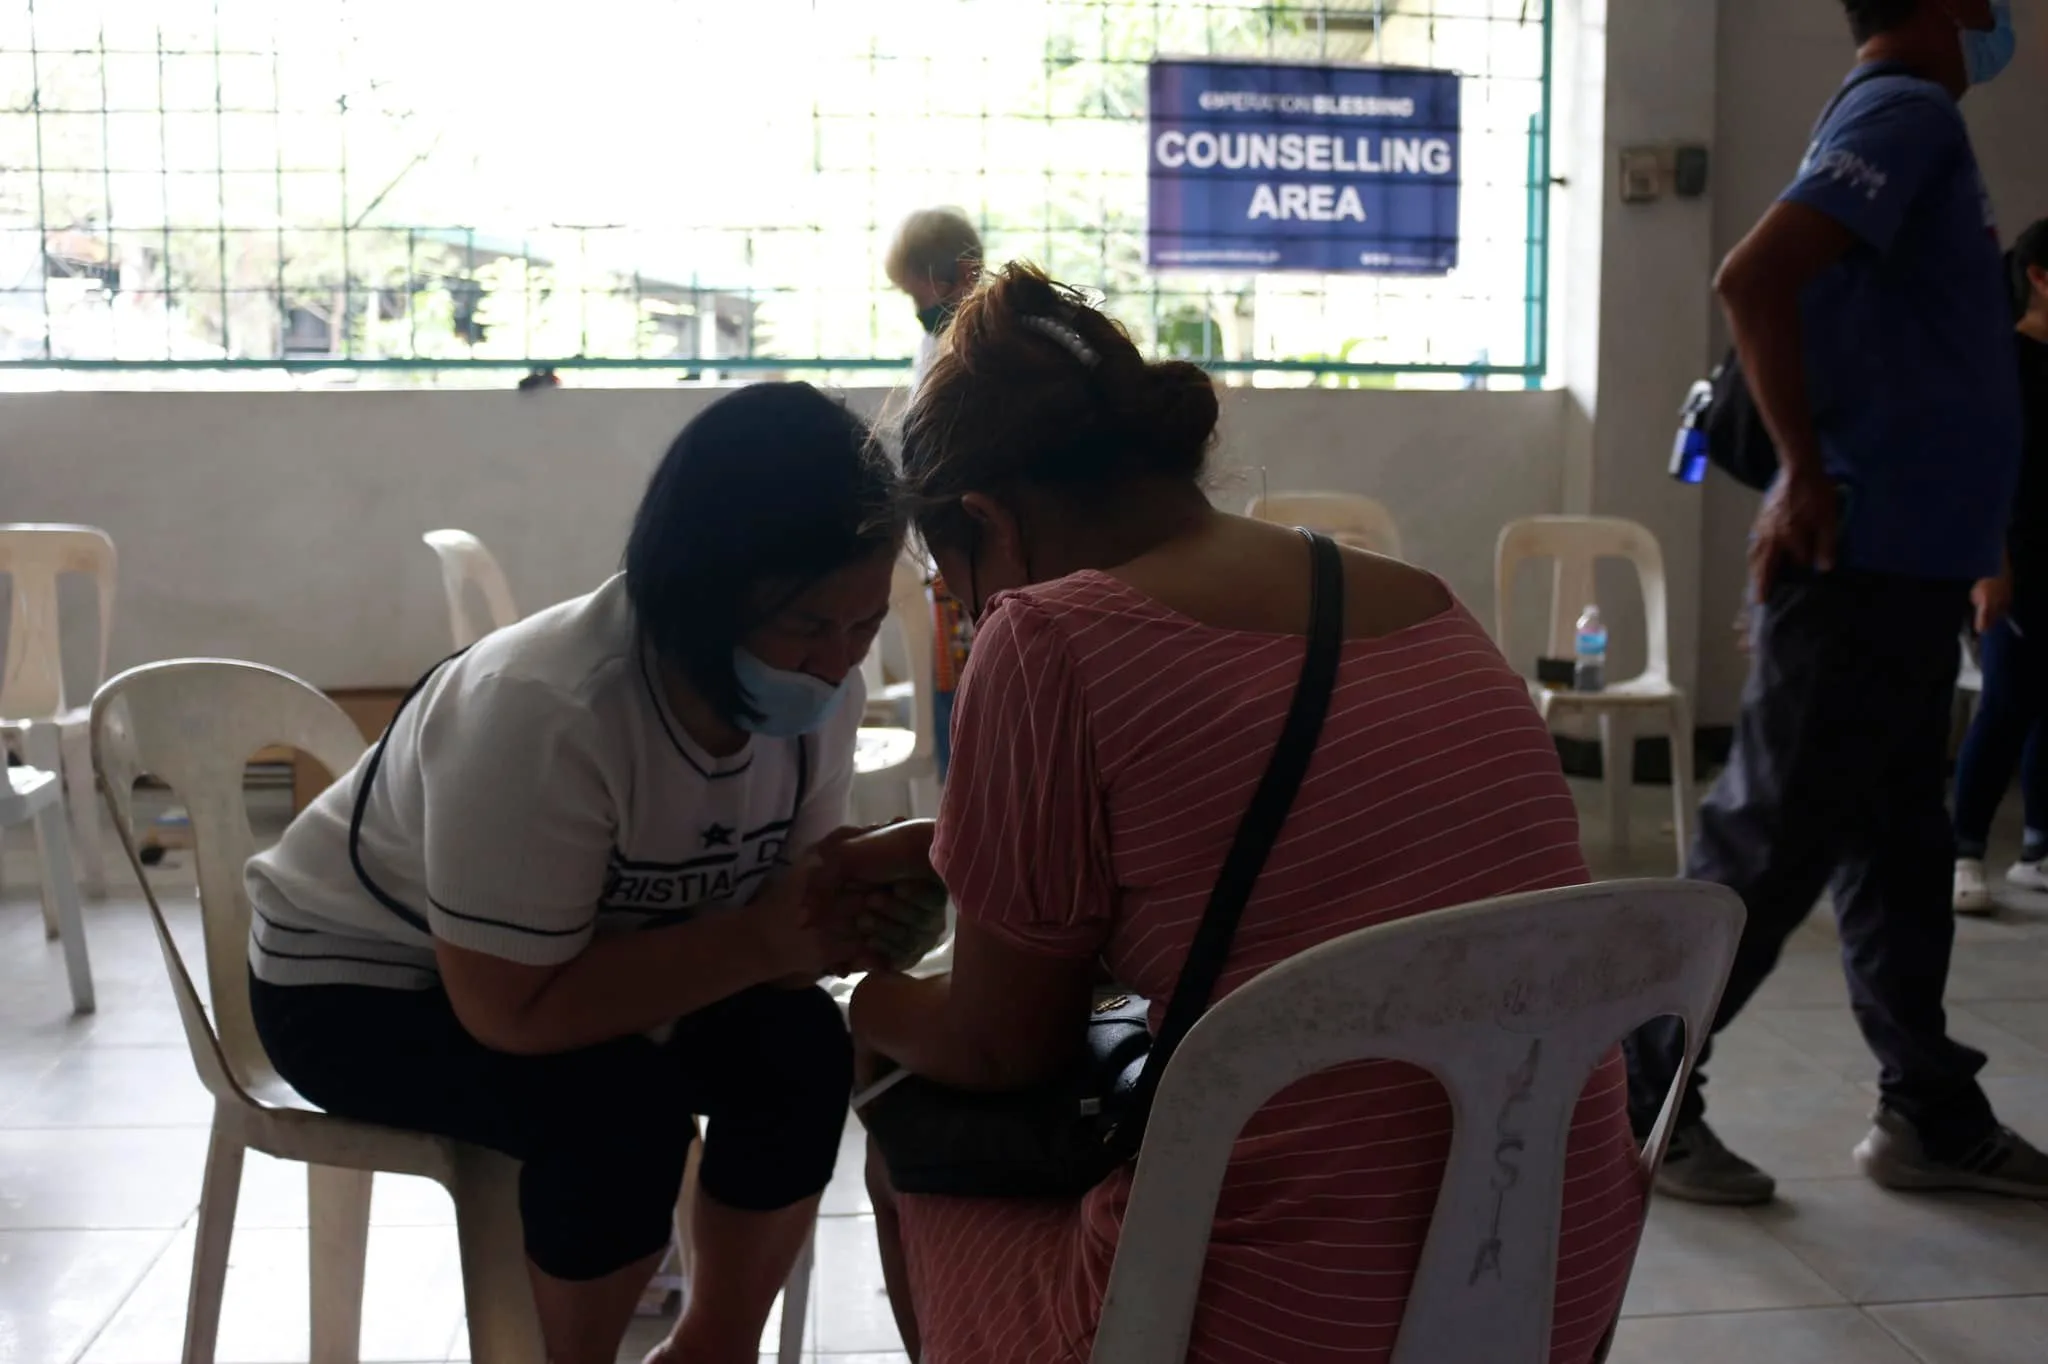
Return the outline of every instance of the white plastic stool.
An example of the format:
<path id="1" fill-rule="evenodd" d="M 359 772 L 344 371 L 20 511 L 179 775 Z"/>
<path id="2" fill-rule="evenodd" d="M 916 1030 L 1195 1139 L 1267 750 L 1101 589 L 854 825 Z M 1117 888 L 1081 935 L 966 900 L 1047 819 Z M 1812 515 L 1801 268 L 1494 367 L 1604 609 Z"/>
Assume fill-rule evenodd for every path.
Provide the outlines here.
<path id="1" fill-rule="evenodd" d="M 1551 657 L 1570 658 L 1579 604 L 1592 601 L 1594 564 L 1602 557 L 1628 561 L 1637 572 L 1646 618 L 1646 665 L 1641 675 L 1609 683 L 1601 692 L 1562 691 L 1531 683 L 1531 693 L 1546 722 L 1568 712 L 1597 719 L 1602 749 L 1607 819 L 1614 846 L 1625 847 L 1628 839 L 1628 789 L 1632 781 L 1635 720 L 1640 716 L 1662 721 L 1670 736 L 1674 836 L 1679 873 L 1684 873 L 1693 807 L 1693 731 L 1687 698 L 1670 678 L 1667 586 L 1661 549 L 1653 533 L 1636 522 L 1609 517 L 1543 516 L 1512 522 L 1501 531 L 1496 552 L 1496 643 L 1505 654 L 1510 652 L 1509 613 L 1516 576 L 1524 562 L 1546 560 L 1555 563 L 1547 651 Z"/>
<path id="2" fill-rule="evenodd" d="M 1383 504 L 1369 497 L 1341 492 L 1299 492 L 1264 495 L 1251 500 L 1245 514 L 1252 519 L 1317 531 L 1343 544 L 1396 560 L 1403 559 L 1402 539 L 1394 516 Z"/>
<path id="3" fill-rule="evenodd" d="M 183 1353 L 184 1364 L 213 1364 L 245 1152 L 251 1149 L 308 1165 L 312 1361 L 354 1364 L 359 1346 L 373 1173 L 381 1171 L 428 1177 L 447 1187 L 455 1204 L 470 1346 L 475 1364 L 544 1364 L 544 1351 L 525 1265 L 517 1193 L 518 1162 L 493 1151 L 436 1136 L 342 1119 L 316 1110 L 277 1075 L 254 1029 L 247 966 L 251 911 L 242 869 L 255 850 L 242 783 L 249 755 L 271 745 L 290 745 L 334 772 L 349 772 L 366 746 L 357 726 L 335 703 L 296 677 L 251 663 L 180 659 L 123 672 L 100 689 L 92 708 L 92 758 L 121 843 L 144 890 L 195 1068 L 216 1102 L 197 1225 Z M 209 989 L 198 986 L 154 895 L 134 844 L 132 790 L 143 773 L 169 784 L 190 812 Z"/>
<path id="4" fill-rule="evenodd" d="M 95 1010 L 95 1000 L 77 882 L 74 875 L 61 783 L 56 771 L 40 767 L 20 766 L 6 768 L 7 781 L 0 785 L 0 829 L 33 823 L 42 870 L 42 888 L 46 936 L 61 939 L 74 1011 L 82 1015 Z M 53 725 L 36 725 L 24 745 L 54 766 L 55 735 Z"/>
<path id="5" fill-rule="evenodd" d="M 1645 1190 L 1664 1154 L 1678 1104 L 1719 1001 L 1746 915 L 1738 897 L 1707 883 L 1636 881 L 1546 891 L 1415 916 L 1325 942 L 1264 972 L 1217 1003 L 1190 1031 L 1159 1084 L 1122 1227 L 1092 1353 L 1097 1364 L 1179 1364 L 1186 1356 L 1217 1201 L 1237 1137 L 1256 1110 L 1291 1082 L 1356 1059 L 1397 1060 L 1429 1070 L 1446 1090 L 1456 1120 L 1443 1180 L 1393 1352 L 1391 1364 L 1542 1364 L 1550 1355 L 1566 1152 L 1579 1099 L 1593 1070 L 1637 1025 L 1674 1014 L 1685 1024 L 1685 1058 L 1640 1160 Z"/>
<path id="6" fill-rule="evenodd" d="M 425 532 L 423 540 L 439 557 L 455 649 L 465 649 L 491 631 L 517 622 L 520 618 L 499 562 L 475 535 L 454 528 Z M 479 591 L 490 614 L 490 624 L 482 627 L 470 616 L 466 592 L 472 584 Z"/>
<path id="7" fill-rule="evenodd" d="M 0 573 L 9 576 L 8 637 L 4 668 L 0 668 L 0 756 L 11 746 L 27 761 L 61 775 L 78 881 L 95 898 L 106 895 L 104 856 L 90 762 L 87 706 L 71 704 L 62 673 L 58 580 L 69 573 L 91 578 L 97 594 L 98 633 L 93 688 L 105 678 L 110 643 L 117 561 L 114 543 L 106 531 L 83 525 L 22 523 L 0 525 Z M 57 755 L 38 760 L 21 749 L 30 726 L 41 721 L 56 726 Z"/>

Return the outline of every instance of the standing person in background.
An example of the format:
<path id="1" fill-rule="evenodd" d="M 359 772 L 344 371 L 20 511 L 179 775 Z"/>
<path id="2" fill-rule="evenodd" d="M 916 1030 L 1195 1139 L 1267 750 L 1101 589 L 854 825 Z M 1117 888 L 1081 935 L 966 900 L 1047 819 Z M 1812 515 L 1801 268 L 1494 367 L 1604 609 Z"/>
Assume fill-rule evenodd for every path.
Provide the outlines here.
<path id="1" fill-rule="evenodd" d="M 938 352 L 939 339 L 961 301 L 972 291 L 981 276 L 983 247 L 975 225 L 957 208 L 934 208 L 912 212 L 899 227 L 885 259 L 885 271 L 892 284 L 911 299 L 924 332 L 916 355 L 910 387 L 913 398 Z"/>
<path id="2" fill-rule="evenodd" d="M 1982 704 L 1961 750 L 1956 773 L 1954 907 L 1959 914 L 1989 914 L 1996 909 L 1986 878 L 1984 860 L 1991 822 L 2024 752 L 2022 787 L 2026 807 L 2025 834 L 2019 861 L 2007 872 L 2008 883 L 2035 891 L 2048 889 L 2048 746 L 2041 738 L 2041 720 L 2048 715 L 2048 612 L 2040 598 L 2048 589 L 2048 397 L 2048 220 L 2041 220 L 2022 234 L 2008 258 L 2016 309 L 2019 370 L 2025 403 L 2026 444 L 2017 498 L 2008 535 L 2005 573 L 1979 583 L 1974 593 L 1984 681 Z"/>
<path id="3" fill-rule="evenodd" d="M 1854 1015 L 1880 1065 L 1880 1106 L 1854 1157 L 1865 1176 L 1891 1189 L 1973 1189 L 2028 1198 L 2048 1197 L 2048 1158 L 1997 1121 L 1976 1076 L 1987 1058 L 1949 1037 L 1943 1003 L 1955 930 L 1950 905 L 1954 842 L 1945 800 L 1947 746 L 1959 648 L 1974 582 L 1997 574 L 2021 455 L 2021 405 L 2011 350 L 2011 305 L 1990 204 L 1958 102 L 1971 86 L 1995 78 L 2015 53 L 2010 5 L 2002 0 L 1842 0 L 1860 49 L 1858 66 L 1824 114 L 1795 181 L 1727 260 L 1716 282 L 1754 398 L 1779 451 L 1782 469 L 1757 522 L 1750 555 L 1757 597 L 1753 659 L 1730 765 L 1702 808 L 1688 874 L 1736 889 L 1749 916 L 1713 1029 L 1725 1028 L 1770 973 L 1785 941 L 1831 888 Z M 1725 1148 L 1708 1126 L 1695 1074 L 1657 1187 L 1675 1197 L 1720 1204 L 1762 1203 L 1775 1196 L 1773 1178 Z M 1647 1133 L 1684 1058 L 1680 1024 L 1664 1019 L 1631 1039 L 1632 1116 Z"/>
<path id="4" fill-rule="evenodd" d="M 939 208 L 912 212 L 900 226 L 886 258 L 885 270 L 892 283 L 912 300 L 925 333 L 919 341 L 908 395 L 914 399 L 939 351 L 941 339 L 959 305 L 981 280 L 983 244 L 972 222 L 959 209 Z M 971 627 L 957 600 L 948 592 L 943 580 L 934 575 L 929 589 L 934 617 L 934 726 L 937 775 L 942 783 L 949 765 L 951 716 L 956 689 L 967 659 Z"/>

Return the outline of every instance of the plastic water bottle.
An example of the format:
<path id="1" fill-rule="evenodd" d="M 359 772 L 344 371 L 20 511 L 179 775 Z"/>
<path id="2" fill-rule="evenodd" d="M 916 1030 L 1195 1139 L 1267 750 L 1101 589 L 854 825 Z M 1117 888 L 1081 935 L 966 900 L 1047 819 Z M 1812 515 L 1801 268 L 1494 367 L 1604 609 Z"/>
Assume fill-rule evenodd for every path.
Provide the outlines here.
<path id="1" fill-rule="evenodd" d="M 1580 692 L 1599 692 L 1604 690 L 1608 634 L 1598 606 L 1589 604 L 1578 619 L 1575 632 L 1574 689 Z"/>

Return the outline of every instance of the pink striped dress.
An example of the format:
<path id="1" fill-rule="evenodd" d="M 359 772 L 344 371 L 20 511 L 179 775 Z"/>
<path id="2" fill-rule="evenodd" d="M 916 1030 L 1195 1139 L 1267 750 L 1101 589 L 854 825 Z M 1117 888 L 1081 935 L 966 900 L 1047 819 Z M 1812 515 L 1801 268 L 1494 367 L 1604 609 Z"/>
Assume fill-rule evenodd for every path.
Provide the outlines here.
<path id="1" fill-rule="evenodd" d="M 1301 637 L 1218 630 L 1171 611 L 1105 574 L 1086 573 L 1003 598 L 980 629 L 957 709 L 952 765 L 934 857 L 964 916 L 1031 952 L 1105 959 L 1118 980 L 1161 1003 L 1169 996 L 1223 855 L 1275 743 L 1304 655 Z M 1518 678 L 1462 606 L 1389 637 L 1348 643 L 1320 750 L 1239 930 L 1222 991 L 1319 942 L 1371 924 L 1482 898 L 1587 881 L 1574 810 L 1550 740 Z M 1433 1078 L 1401 1063 L 1363 1061 L 1288 1087 L 1256 1114 L 1237 1144 L 1218 1208 L 1189 1358 L 1196 1361 L 1372 1364 L 1389 1356 L 1449 1148 L 1451 1112 Z M 1129 1186 L 1121 1173 L 1075 1203 L 902 1197 L 900 1214 L 927 1364 L 1087 1361 Z M 1619 1308 L 1642 1204 L 1618 1052 L 1595 1072 L 1580 1102 L 1570 1146 L 1552 1360 L 1585 1364 Z"/>

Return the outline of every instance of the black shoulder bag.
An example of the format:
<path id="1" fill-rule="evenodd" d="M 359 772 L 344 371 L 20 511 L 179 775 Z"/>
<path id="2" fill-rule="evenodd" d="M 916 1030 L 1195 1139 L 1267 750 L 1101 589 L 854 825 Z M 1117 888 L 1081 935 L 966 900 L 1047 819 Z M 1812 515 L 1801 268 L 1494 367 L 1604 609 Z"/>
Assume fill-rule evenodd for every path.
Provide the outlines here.
<path id="1" fill-rule="evenodd" d="M 1343 571 L 1340 552 L 1331 540 L 1305 531 L 1313 564 L 1310 629 L 1304 666 L 1278 745 L 1226 857 L 1156 1038 L 1148 1030 L 1146 1000 L 1125 995 L 1097 1005 L 1088 1023 L 1087 1053 L 1069 1076 L 1052 1085 L 1010 1094 L 971 1094 L 912 1077 L 883 1093 L 862 1114 L 898 1192 L 978 1197 L 1077 1198 L 1138 1154 L 1157 1086 L 1177 1047 L 1211 1002 L 1241 918 L 1318 745 L 1337 674 L 1343 635 Z"/>

